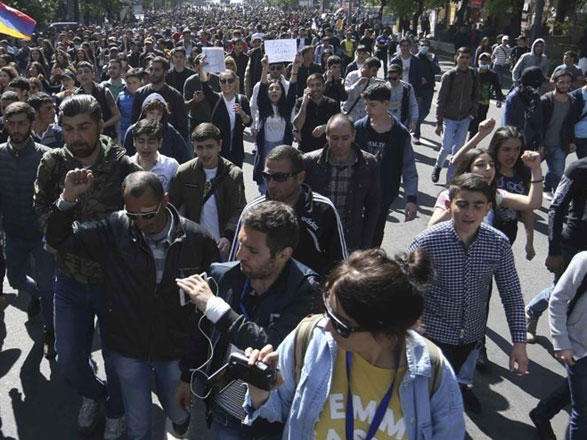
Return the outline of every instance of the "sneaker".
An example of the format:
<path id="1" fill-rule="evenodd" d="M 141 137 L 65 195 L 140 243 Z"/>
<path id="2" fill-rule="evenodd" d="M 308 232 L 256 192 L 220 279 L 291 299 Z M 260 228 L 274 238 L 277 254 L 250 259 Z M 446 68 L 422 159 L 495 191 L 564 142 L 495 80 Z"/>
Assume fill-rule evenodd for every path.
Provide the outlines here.
<path id="1" fill-rule="evenodd" d="M 440 167 L 435 166 L 432 172 L 431 179 L 433 183 L 437 183 L 439 180 L 441 169 Z"/>
<path id="2" fill-rule="evenodd" d="M 544 199 L 549 200 L 547 201 L 552 201 L 553 197 L 553 192 L 551 191 L 544 191 L 543 194 Z"/>
<path id="3" fill-rule="evenodd" d="M 55 359 L 56 355 L 55 346 L 55 340 L 54 333 L 51 331 L 44 330 L 43 350 L 45 358 L 51 360 Z"/>
<path id="4" fill-rule="evenodd" d="M 99 409 L 99 403 L 95 400 L 84 397 L 82 397 L 82 403 L 79 411 L 78 418 L 78 430 L 84 434 L 88 434 L 92 432 L 96 427 L 98 421 Z"/>
<path id="5" fill-rule="evenodd" d="M 536 408 L 529 412 L 530 419 L 536 428 L 537 433 L 540 440 L 557 440 L 553 430 L 551 425 L 550 420 L 545 420 L 540 417 L 537 413 Z"/>
<path id="6" fill-rule="evenodd" d="M 461 392 L 464 404 L 466 410 L 471 412 L 475 414 L 480 414 L 482 411 L 481 403 L 471 388 L 465 385 L 461 384 L 460 387 Z"/>
<path id="7" fill-rule="evenodd" d="M 178 438 L 186 438 L 188 431 L 190 423 L 190 418 L 189 414 L 186 420 L 186 421 L 180 424 L 175 424 L 177 423 L 172 422 L 173 431 L 173 435 Z"/>
<path id="8" fill-rule="evenodd" d="M 419 137 L 414 136 L 413 139 L 413 143 L 416 145 L 421 145 L 421 141 Z"/>
<path id="9" fill-rule="evenodd" d="M 479 355 L 476 364 L 476 369 L 481 372 L 487 372 L 489 369 L 489 363 L 485 346 L 482 346 L 479 351 Z"/>
<path id="10" fill-rule="evenodd" d="M 41 306 L 40 299 L 38 298 L 31 298 L 27 308 L 27 312 L 28 320 L 31 320 L 35 318 L 40 314 L 41 310 Z"/>
<path id="11" fill-rule="evenodd" d="M 111 418 L 107 417 L 106 419 L 104 432 L 103 437 L 104 440 L 116 440 L 122 437 L 125 432 L 126 428 L 124 416 L 116 418 Z"/>
<path id="12" fill-rule="evenodd" d="M 526 331 L 527 343 L 534 343 L 536 342 L 536 338 L 537 328 L 538 318 L 532 317 L 530 317 L 526 312 L 526 321 L 527 329 Z"/>

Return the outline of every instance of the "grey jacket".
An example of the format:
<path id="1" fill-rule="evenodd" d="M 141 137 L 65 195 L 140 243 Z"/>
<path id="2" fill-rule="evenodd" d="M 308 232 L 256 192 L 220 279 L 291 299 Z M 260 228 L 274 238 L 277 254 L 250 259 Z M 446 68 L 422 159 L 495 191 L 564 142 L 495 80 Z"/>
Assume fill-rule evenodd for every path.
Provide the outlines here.
<path id="1" fill-rule="evenodd" d="M 577 254 L 571 261 L 569 265 L 557 283 L 550 297 L 549 306 L 550 330 L 555 350 L 572 349 L 575 360 L 581 359 L 587 355 L 587 296 L 584 291 L 587 287 L 585 280 L 587 276 L 587 250 Z M 574 304 L 572 311 L 568 316 L 569 307 L 576 295 L 580 295 Z"/>
<path id="2" fill-rule="evenodd" d="M 518 83 L 520 81 L 521 75 L 524 70 L 529 67 L 536 66 L 540 68 L 546 77 L 548 73 L 549 67 L 549 62 L 547 56 L 543 53 L 538 56 L 535 52 L 535 45 L 540 42 L 544 45 L 544 39 L 538 38 L 533 42 L 531 51 L 523 54 L 519 59 L 512 70 L 512 78 L 514 83 Z"/>

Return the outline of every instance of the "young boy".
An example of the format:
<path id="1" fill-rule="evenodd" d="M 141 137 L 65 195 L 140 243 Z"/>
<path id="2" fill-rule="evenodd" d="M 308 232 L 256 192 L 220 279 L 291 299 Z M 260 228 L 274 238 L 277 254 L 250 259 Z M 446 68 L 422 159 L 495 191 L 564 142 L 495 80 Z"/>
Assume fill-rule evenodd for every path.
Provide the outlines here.
<path id="1" fill-rule="evenodd" d="M 126 84 L 123 90 L 117 95 L 116 103 L 119 109 L 121 116 L 119 127 L 119 138 L 121 142 L 124 140 L 124 136 L 128 128 L 132 123 L 132 112 L 134 100 L 136 92 L 143 84 L 143 79 L 142 81 L 143 74 L 141 69 L 133 68 L 128 71 L 125 78 L 125 82 Z"/>
<path id="2" fill-rule="evenodd" d="M 129 159 L 134 163 L 146 170 L 156 174 L 162 182 L 165 192 L 168 191 L 171 180 L 175 177 L 179 164 L 176 160 L 170 157 L 160 154 L 158 150 L 161 146 L 163 135 L 162 125 L 158 122 L 147 119 L 142 119 L 133 127 L 133 140 L 137 152 Z"/>
<path id="3" fill-rule="evenodd" d="M 500 108 L 505 98 L 502 92 L 499 76 L 491 67 L 491 55 L 488 53 L 480 53 L 478 61 L 479 98 L 479 104 L 476 117 L 471 122 L 469 128 L 469 138 L 472 138 L 478 131 L 479 124 L 486 119 L 490 103 L 491 96 L 494 95 L 496 99 L 496 107 Z"/>
<path id="4" fill-rule="evenodd" d="M 487 319 L 487 306 L 492 279 L 495 279 L 505 311 L 512 338 L 513 346 L 510 356 L 510 369 L 520 375 L 526 374 L 528 365 L 523 298 L 510 244 L 506 236 L 490 226 L 484 224 L 483 220 L 491 208 L 496 193 L 481 176 L 465 173 L 455 178 L 449 188 L 449 200 L 450 220 L 438 224 L 418 235 L 409 247 L 409 252 L 419 248 L 427 252 L 437 273 L 432 285 L 424 291 L 425 303 L 423 317 L 425 335 L 441 348 L 457 375 L 470 353 L 485 334 Z M 469 387 L 460 385 L 466 408 L 480 411 L 481 405 Z"/>
<path id="5" fill-rule="evenodd" d="M 355 123 L 356 134 L 355 141 L 360 148 L 376 156 L 380 165 L 381 186 L 383 190 L 383 201 L 381 211 L 375 232 L 373 246 L 379 247 L 382 242 L 389 208 L 397 197 L 402 178 L 406 195 L 405 220 L 409 221 L 415 218 L 417 210 L 418 178 L 410 134 L 406 128 L 394 117 L 389 112 L 391 96 L 391 90 L 386 83 L 378 83 L 369 86 L 363 94 L 367 115 Z"/>

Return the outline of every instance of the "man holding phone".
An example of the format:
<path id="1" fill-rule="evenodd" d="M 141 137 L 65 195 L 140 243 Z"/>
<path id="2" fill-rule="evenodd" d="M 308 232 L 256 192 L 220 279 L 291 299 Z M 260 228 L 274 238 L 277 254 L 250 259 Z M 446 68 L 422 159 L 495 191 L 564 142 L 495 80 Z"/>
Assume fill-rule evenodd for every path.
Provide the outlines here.
<path id="1" fill-rule="evenodd" d="M 319 302 L 318 277 L 312 270 L 291 258 L 299 238 L 299 226 L 296 214 L 291 207 L 280 202 L 265 201 L 248 209 L 241 220 L 242 226 L 238 234 L 239 248 L 236 256 L 238 261 L 211 265 L 209 276 L 218 287 L 217 292 L 213 292 L 207 279 L 198 275 L 176 280 L 178 286 L 189 295 L 191 300 L 207 319 L 206 337 L 214 341 L 211 358 L 206 361 L 206 354 L 202 347 L 207 347 L 204 335 L 195 325 L 193 329 L 193 337 L 188 354 L 181 363 L 182 379 L 177 391 L 178 402 L 188 408 L 191 397 L 190 384 L 194 367 L 201 374 L 193 374 L 196 379 L 206 378 L 223 366 L 231 353 L 240 353 L 249 346 L 261 348 L 267 344 L 278 345 Z M 206 383 L 206 401 L 213 431 L 217 438 L 249 439 L 251 435 L 279 435 L 283 425 L 260 420 L 251 427 L 242 424 L 245 414 L 242 406 L 246 390 L 244 382 L 216 376 L 214 380 Z"/>

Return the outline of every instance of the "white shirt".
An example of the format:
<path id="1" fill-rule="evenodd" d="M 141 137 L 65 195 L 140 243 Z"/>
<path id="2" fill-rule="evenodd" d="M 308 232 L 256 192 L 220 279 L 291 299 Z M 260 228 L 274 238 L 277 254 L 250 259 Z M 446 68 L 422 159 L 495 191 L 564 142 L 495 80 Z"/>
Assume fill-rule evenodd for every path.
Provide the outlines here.
<path id="1" fill-rule="evenodd" d="M 221 239 L 220 235 L 218 219 L 218 213 L 216 200 L 214 195 L 211 195 L 203 205 L 199 223 L 208 230 L 213 237 L 217 240 Z M 206 176 L 206 182 L 210 182 L 217 174 L 217 168 L 209 169 L 203 168 Z"/>
<path id="2" fill-rule="evenodd" d="M 285 133 L 286 123 L 285 119 L 278 114 L 277 113 L 277 106 L 272 104 L 274 115 L 266 118 L 264 129 L 265 139 L 266 142 L 282 142 Z"/>
<path id="3" fill-rule="evenodd" d="M 157 159 L 153 167 L 148 171 L 152 172 L 158 176 L 163 186 L 165 192 L 168 192 L 170 183 L 172 179 L 176 174 L 179 166 L 179 163 L 173 158 L 157 153 Z M 140 166 L 138 160 L 139 156 L 137 152 L 130 159 L 130 161 Z"/>
<path id="4" fill-rule="evenodd" d="M 259 120 L 258 97 L 259 89 L 261 83 L 257 82 L 253 88 L 251 97 L 250 102 L 251 116 L 253 121 L 252 126 L 253 128 L 258 129 Z M 289 89 L 289 82 L 282 74 L 279 80 L 284 89 L 286 97 Z"/>
<path id="5" fill-rule="evenodd" d="M 400 57 L 402 61 L 402 80 L 406 82 L 409 82 L 409 71 L 411 63 L 411 56 L 406 59 L 402 57 Z"/>
<path id="6" fill-rule="evenodd" d="M 234 106 L 236 102 L 236 97 L 234 97 L 230 100 L 227 100 L 225 96 L 223 94 L 222 96 L 228 112 L 230 122 L 230 126 L 231 132 L 234 130 L 236 119 L 236 113 L 234 109 Z"/>

